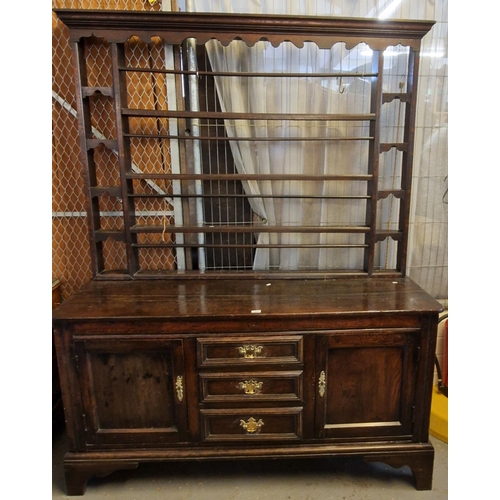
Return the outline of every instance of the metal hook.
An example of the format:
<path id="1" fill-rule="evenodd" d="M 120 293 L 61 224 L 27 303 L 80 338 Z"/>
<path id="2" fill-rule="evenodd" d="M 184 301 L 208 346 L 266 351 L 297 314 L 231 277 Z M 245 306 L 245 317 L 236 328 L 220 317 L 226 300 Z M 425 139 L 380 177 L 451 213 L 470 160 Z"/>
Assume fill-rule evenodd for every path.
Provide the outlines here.
<path id="1" fill-rule="evenodd" d="M 342 81 L 343 77 L 340 77 L 339 82 L 339 93 L 342 94 L 345 92 L 345 87 L 342 86 Z"/>
<path id="2" fill-rule="evenodd" d="M 445 191 L 442 197 L 442 201 L 444 204 L 448 204 L 448 187 L 446 187 Z M 445 176 L 443 180 L 443 182 L 447 182 L 448 176 Z"/>

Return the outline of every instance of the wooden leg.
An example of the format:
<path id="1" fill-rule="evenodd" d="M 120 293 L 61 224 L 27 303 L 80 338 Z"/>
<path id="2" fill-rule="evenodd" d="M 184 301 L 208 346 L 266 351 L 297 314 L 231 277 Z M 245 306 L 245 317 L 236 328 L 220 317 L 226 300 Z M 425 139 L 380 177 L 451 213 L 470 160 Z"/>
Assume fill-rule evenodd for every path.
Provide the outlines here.
<path id="1" fill-rule="evenodd" d="M 378 454 L 365 456 L 364 459 L 367 462 L 379 461 L 385 463 L 390 466 L 396 468 L 407 466 L 411 468 L 415 479 L 415 485 L 417 490 L 432 490 L 432 484 L 434 457 L 434 449 L 430 450 L 400 453 Z"/>
<path id="2" fill-rule="evenodd" d="M 67 462 L 64 464 L 66 485 L 67 495 L 72 496 L 84 495 L 87 482 L 92 476 L 104 477 L 118 470 L 129 469 L 134 469 L 138 467 L 138 462 L 112 461 L 97 462 Z"/>
<path id="3" fill-rule="evenodd" d="M 413 469 L 412 470 L 415 478 L 417 490 L 432 490 L 433 465 L 434 459 L 433 453 L 431 457 L 422 457 L 412 465 L 409 466 Z"/>

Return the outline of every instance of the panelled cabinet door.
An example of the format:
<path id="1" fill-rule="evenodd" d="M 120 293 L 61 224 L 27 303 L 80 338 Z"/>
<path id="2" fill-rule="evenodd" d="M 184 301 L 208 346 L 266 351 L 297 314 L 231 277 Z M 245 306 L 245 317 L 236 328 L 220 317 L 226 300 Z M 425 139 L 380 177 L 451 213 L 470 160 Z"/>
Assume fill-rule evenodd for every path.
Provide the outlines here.
<path id="1" fill-rule="evenodd" d="M 82 399 L 87 446 L 160 446 L 187 440 L 187 419 L 183 351 L 182 340 L 109 340 L 94 339 L 74 341 Z"/>
<path id="2" fill-rule="evenodd" d="M 319 336 L 317 345 L 316 404 L 316 436 L 320 438 L 352 439 L 369 437 L 383 439 L 389 436 L 399 436 L 403 439 L 411 439 L 413 411 L 417 373 L 417 362 L 420 331 L 411 329 L 385 329 L 380 330 L 356 330 L 338 331 Z"/>

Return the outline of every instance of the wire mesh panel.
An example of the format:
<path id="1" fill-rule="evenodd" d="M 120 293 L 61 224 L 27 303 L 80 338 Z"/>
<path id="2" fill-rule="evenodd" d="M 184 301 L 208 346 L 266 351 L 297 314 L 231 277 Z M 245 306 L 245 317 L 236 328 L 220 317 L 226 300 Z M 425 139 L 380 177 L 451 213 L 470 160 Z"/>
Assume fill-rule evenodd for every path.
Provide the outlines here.
<path id="1" fill-rule="evenodd" d="M 75 89 L 72 77 L 72 56 L 68 41 L 68 33 L 66 27 L 53 15 L 53 75 L 52 98 L 53 142 L 52 196 L 53 210 L 52 218 L 53 274 L 61 280 L 63 293 L 66 297 L 78 288 L 91 277 L 90 255 L 83 183 L 79 155 L 79 133 L 75 105 Z"/>
<path id="2" fill-rule="evenodd" d="M 52 235 L 53 275 L 61 280 L 64 299 L 72 294 L 92 276 L 91 256 L 81 159 L 72 55 L 67 27 L 53 13 L 52 20 L 52 91 L 53 157 L 52 183 L 53 189 Z M 53 9 L 62 8 L 73 9 L 160 10 L 160 4 L 134 0 L 53 0 L 52 5 Z M 86 46 L 89 65 L 89 80 L 91 85 L 105 87 L 111 85 L 109 45 L 95 40 Z M 110 118 L 110 98 L 99 94 L 92 98 L 92 115 L 93 135 L 97 140 L 116 136 L 114 129 L 114 120 Z M 101 146 L 96 152 L 96 173 L 98 186 L 119 186 L 119 176 L 116 153 Z M 103 227 L 108 229 L 122 225 L 122 209 L 118 198 L 105 194 L 100 201 L 100 209 L 103 216 Z M 116 242 L 106 242 L 104 252 L 107 268 L 126 267 L 126 252 L 123 244 Z"/>

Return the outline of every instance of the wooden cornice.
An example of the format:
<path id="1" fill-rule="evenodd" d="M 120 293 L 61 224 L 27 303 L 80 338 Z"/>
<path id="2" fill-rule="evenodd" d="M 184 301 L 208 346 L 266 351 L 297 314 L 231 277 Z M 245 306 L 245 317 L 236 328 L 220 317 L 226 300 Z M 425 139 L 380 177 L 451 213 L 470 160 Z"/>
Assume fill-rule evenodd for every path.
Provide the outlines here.
<path id="1" fill-rule="evenodd" d="M 362 42 L 366 43 L 374 50 L 383 50 L 389 46 L 400 44 L 418 50 L 422 39 L 430 30 L 435 22 L 422 20 L 385 20 L 357 18 L 239 14 L 142 11 L 93 10 L 71 9 L 55 9 L 56 16 L 68 27 L 72 43 L 78 41 L 83 37 L 93 36 L 105 39 L 109 42 L 121 43 L 135 35 L 145 42 L 149 42 L 152 37 L 161 37 L 166 43 L 179 44 L 188 38 L 196 38 L 198 44 L 203 44 L 212 39 L 218 39 L 224 46 L 235 40 L 242 40 L 250 47 L 260 40 L 268 41 L 275 46 L 288 41 L 301 48 L 305 42 L 314 42 L 321 48 L 330 48 L 336 43 L 344 41 L 349 49 Z"/>

